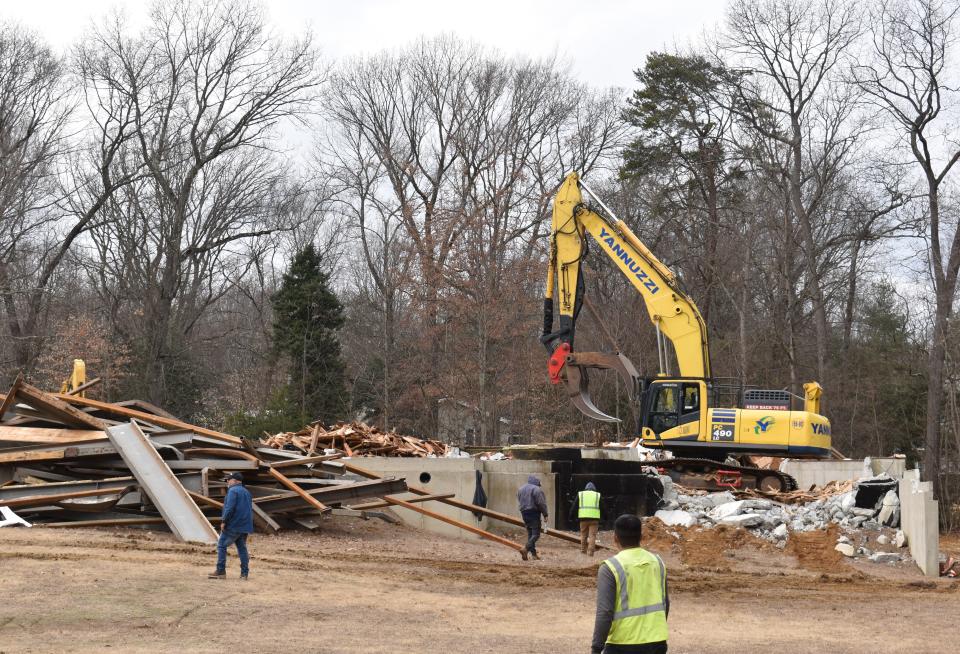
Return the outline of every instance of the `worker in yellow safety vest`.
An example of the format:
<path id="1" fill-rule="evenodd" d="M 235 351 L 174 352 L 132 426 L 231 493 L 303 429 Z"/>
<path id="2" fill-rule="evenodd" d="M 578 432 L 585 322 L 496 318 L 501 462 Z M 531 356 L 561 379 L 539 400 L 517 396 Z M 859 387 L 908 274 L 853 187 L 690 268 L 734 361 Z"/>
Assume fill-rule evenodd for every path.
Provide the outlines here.
<path id="1" fill-rule="evenodd" d="M 621 515 L 614 523 L 614 542 L 619 552 L 599 566 L 596 618 L 591 650 L 592 654 L 663 654 L 667 652 L 669 599 L 667 589 L 666 569 L 660 557 L 640 547 L 642 524 L 639 518 L 633 515 Z"/>
<path id="2" fill-rule="evenodd" d="M 593 556 L 596 549 L 596 540 L 601 516 L 600 509 L 600 502 L 601 496 L 592 482 L 587 482 L 585 490 L 578 492 L 577 513 L 580 530 L 580 540 L 581 552 Z"/>

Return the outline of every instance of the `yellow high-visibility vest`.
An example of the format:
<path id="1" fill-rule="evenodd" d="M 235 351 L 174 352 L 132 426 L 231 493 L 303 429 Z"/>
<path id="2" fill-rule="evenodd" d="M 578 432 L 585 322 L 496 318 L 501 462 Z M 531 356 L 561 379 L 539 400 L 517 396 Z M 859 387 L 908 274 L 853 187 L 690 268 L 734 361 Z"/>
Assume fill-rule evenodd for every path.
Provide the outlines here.
<path id="1" fill-rule="evenodd" d="M 588 490 L 578 492 L 578 518 L 583 519 L 600 519 L 600 500 L 601 496 L 599 492 Z"/>
<path id="2" fill-rule="evenodd" d="M 613 621 L 606 642 L 612 644 L 639 644 L 666 641 L 668 637 L 666 614 L 666 570 L 661 558 L 637 546 L 624 550 L 604 562 L 615 576 L 617 593 Z"/>

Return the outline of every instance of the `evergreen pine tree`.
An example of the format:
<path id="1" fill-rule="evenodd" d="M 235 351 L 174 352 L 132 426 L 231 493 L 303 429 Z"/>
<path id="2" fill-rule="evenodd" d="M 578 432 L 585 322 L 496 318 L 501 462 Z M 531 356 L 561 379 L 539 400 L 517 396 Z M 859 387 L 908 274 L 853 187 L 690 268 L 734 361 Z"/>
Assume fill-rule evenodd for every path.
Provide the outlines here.
<path id="1" fill-rule="evenodd" d="M 320 420 L 327 424 L 342 416 L 344 393 L 344 367 L 336 332 L 344 323 L 343 308 L 338 298 L 329 287 L 329 274 L 322 269 L 322 258 L 313 245 L 309 245 L 295 255 L 278 291 L 271 300 L 274 311 L 273 345 L 276 352 L 287 356 L 290 361 L 290 385 L 287 395 L 295 410 L 306 420 Z"/>

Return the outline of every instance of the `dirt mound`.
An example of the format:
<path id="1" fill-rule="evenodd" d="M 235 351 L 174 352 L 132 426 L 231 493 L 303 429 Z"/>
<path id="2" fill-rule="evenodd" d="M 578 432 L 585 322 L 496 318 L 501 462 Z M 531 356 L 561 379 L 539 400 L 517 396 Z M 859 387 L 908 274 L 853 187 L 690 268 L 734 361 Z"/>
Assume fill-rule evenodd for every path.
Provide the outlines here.
<path id="1" fill-rule="evenodd" d="M 849 570 L 841 553 L 835 550 L 839 532 L 837 525 L 832 525 L 825 531 L 797 532 L 791 533 L 785 550 L 796 557 L 802 568 L 823 572 L 844 572 Z"/>
<path id="2" fill-rule="evenodd" d="M 662 555 L 668 553 L 677 551 L 679 539 L 672 534 L 674 533 L 680 534 L 682 540 L 685 529 L 667 526 L 658 519 L 644 520 L 641 543 L 644 548 Z"/>
<path id="3" fill-rule="evenodd" d="M 722 525 L 712 529 L 701 529 L 689 530 L 683 535 L 682 552 L 682 560 L 684 564 L 692 566 L 718 566 L 727 552 L 744 549 L 765 550 L 771 548 L 771 544 L 754 536 L 746 530 L 727 527 Z"/>

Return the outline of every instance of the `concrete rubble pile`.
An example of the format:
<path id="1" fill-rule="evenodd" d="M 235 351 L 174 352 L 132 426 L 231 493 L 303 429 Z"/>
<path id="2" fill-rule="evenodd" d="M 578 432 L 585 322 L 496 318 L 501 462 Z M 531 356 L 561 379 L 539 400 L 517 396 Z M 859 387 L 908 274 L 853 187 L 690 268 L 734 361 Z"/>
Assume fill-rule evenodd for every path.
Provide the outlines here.
<path id="1" fill-rule="evenodd" d="M 785 547 L 792 533 L 823 531 L 836 524 L 841 530 L 836 549 L 849 558 L 863 557 L 877 563 L 894 563 L 911 558 L 906 550 L 906 538 L 900 528 L 900 505 L 896 481 L 884 474 L 843 485 L 835 484 L 825 492 L 805 494 L 818 499 L 796 502 L 797 492 L 784 494 L 736 493 L 729 491 L 700 494 L 678 487 L 669 477 L 661 476 L 664 487 L 663 506 L 654 516 L 669 526 L 710 529 L 719 526 L 747 529 L 756 536 L 775 543 L 779 548 Z"/>

